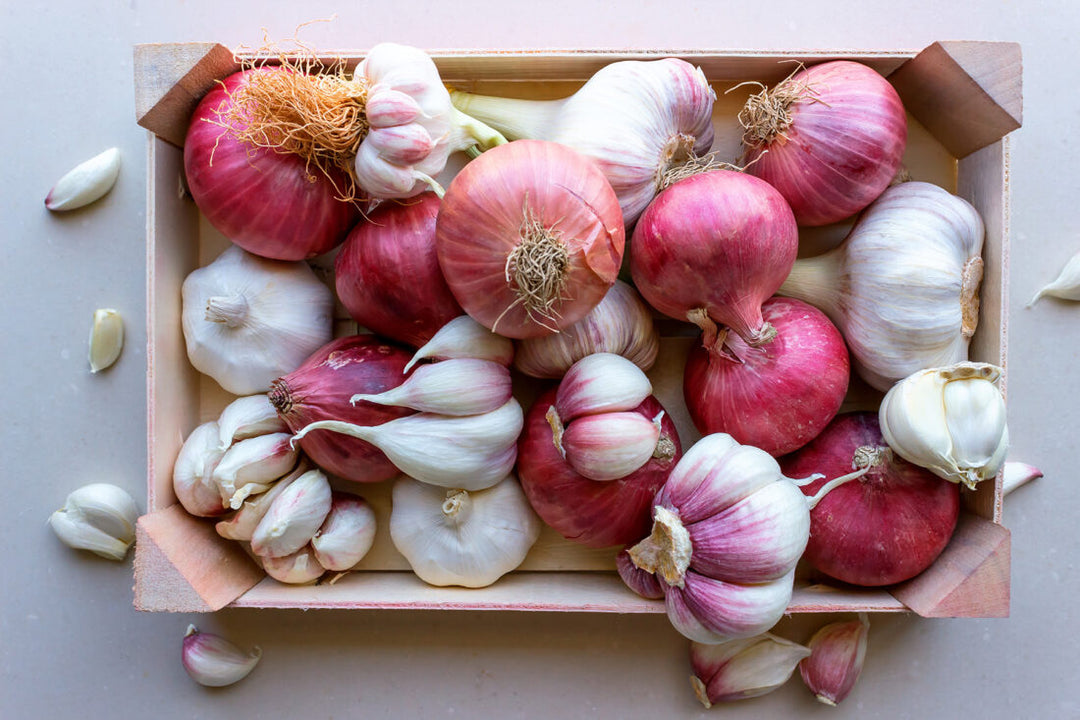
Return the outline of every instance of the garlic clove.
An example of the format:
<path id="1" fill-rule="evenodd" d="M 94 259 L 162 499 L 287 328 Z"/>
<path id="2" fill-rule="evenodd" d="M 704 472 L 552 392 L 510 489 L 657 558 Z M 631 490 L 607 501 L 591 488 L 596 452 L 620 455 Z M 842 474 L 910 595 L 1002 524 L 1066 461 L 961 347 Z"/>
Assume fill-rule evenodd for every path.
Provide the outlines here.
<path id="1" fill-rule="evenodd" d="M 227 450 L 213 473 L 213 478 L 218 485 L 223 502 L 233 509 L 238 509 L 249 495 L 265 492 L 275 480 L 288 473 L 296 464 L 300 452 L 291 444 L 289 433 L 271 433 L 240 441 Z"/>
<path id="2" fill-rule="evenodd" d="M 707 709 L 716 703 L 752 698 L 766 694 L 778 688 L 788 681 L 801 661 L 811 655 L 811 649 L 769 633 L 764 633 L 754 637 L 717 644 L 691 643 L 690 655 L 693 672 L 691 684 L 698 698 Z"/>
<path id="3" fill-rule="evenodd" d="M 750 445 L 741 445 L 726 433 L 716 433 L 705 436 L 691 447 L 672 471 L 662 490 L 668 502 L 677 507 L 683 522 L 692 523 L 714 515 L 776 481 L 782 477 L 779 465 L 768 453 Z"/>
<path id="4" fill-rule="evenodd" d="M 567 371 L 558 388 L 555 406 L 563 422 L 567 424 L 579 416 L 633 410 L 652 393 L 652 385 L 643 371 L 631 361 L 621 356 L 610 353 L 596 353 L 580 359 Z"/>
<path id="5" fill-rule="evenodd" d="M 52 188 L 45 199 L 45 207 L 51 211 L 66 211 L 83 207 L 99 199 L 108 193 L 115 184 L 120 170 L 121 158 L 119 149 L 114 147 L 109 149 L 78 165 L 63 176 Z"/>
<path id="6" fill-rule="evenodd" d="M 1045 286 L 1037 292 L 1026 307 L 1031 307 L 1041 298 L 1047 296 L 1076 301 L 1080 299 L 1080 251 L 1069 259 L 1055 280 Z"/>
<path id="7" fill-rule="evenodd" d="M 1007 495 L 1022 486 L 1033 480 L 1043 477 L 1043 472 L 1033 465 L 1020 462 L 1008 461 L 1003 464 L 1003 494 Z"/>
<path id="8" fill-rule="evenodd" d="M 419 348 L 403 371 L 407 373 L 418 361 L 426 359 L 443 360 L 457 358 L 472 358 L 492 361 L 508 367 L 513 360 L 514 348 L 511 340 L 495 333 L 480 324 L 467 315 L 462 315 L 445 324 L 423 347 Z"/>
<path id="9" fill-rule="evenodd" d="M 258 394 L 238 398 L 229 404 L 222 412 L 218 420 L 219 432 L 219 446 L 222 451 L 226 450 L 236 441 L 260 435 L 287 431 L 287 426 L 278 414 L 276 409 L 271 403 L 267 394 Z"/>
<path id="10" fill-rule="evenodd" d="M 370 126 L 374 128 L 392 127 L 412 122 L 423 112 L 415 99 L 403 92 L 387 88 L 376 88 L 369 96 L 364 108 L 365 114 Z"/>
<path id="11" fill-rule="evenodd" d="M 256 528 L 276 498 L 293 482 L 311 469 L 310 464 L 302 457 L 300 462 L 294 470 L 273 484 L 268 491 L 255 495 L 244 501 L 240 508 L 229 519 L 218 522 L 215 527 L 218 534 L 224 538 L 246 542 L 250 541 Z"/>
<path id="12" fill-rule="evenodd" d="M 800 673 L 805 684 L 816 696 L 819 701 L 833 707 L 846 698 L 853 688 L 861 671 L 866 653 L 869 622 L 866 613 L 859 613 L 858 620 L 830 623 L 819 629 L 809 641 L 810 654 L 799 663 Z"/>
<path id="13" fill-rule="evenodd" d="M 566 428 L 556 446 L 560 446 L 569 465 L 582 476 L 597 481 L 613 480 L 625 477 L 644 465 L 654 454 L 660 435 L 659 416 L 653 421 L 636 412 L 612 412 L 602 414 L 579 417 Z"/>
<path id="14" fill-rule="evenodd" d="M 218 485 L 213 478 L 213 473 L 224 454 L 223 450 L 218 447 L 219 427 L 217 421 L 210 421 L 197 427 L 191 432 L 181 448 L 173 468 L 173 488 L 179 502 L 189 514 L 201 517 L 210 517 L 224 514 L 228 509 L 222 500 Z"/>
<path id="15" fill-rule="evenodd" d="M 260 558 L 263 568 L 269 576 L 280 582 L 288 584 L 308 584 L 313 582 L 323 575 L 325 570 L 318 562 L 310 545 L 306 545 L 295 553 L 280 557 L 264 557 Z"/>
<path id="16" fill-rule="evenodd" d="M 254 669 L 261 656 L 261 650 L 257 645 L 247 654 L 233 643 L 215 634 L 201 632 L 193 625 L 189 625 L 182 644 L 182 663 L 189 676 L 199 684 L 210 687 L 220 687 L 230 685 L 244 678 Z"/>
<path id="17" fill-rule="evenodd" d="M 709 578 L 691 570 L 685 575 L 683 588 L 670 587 L 666 592 L 665 603 L 668 616 L 676 630 L 688 638 L 701 643 L 712 644 L 748 637 L 762 633 L 773 627 L 782 617 L 793 595 L 794 567 L 788 574 L 776 580 L 754 584 L 729 583 Z"/>
<path id="18" fill-rule="evenodd" d="M 376 518 L 371 506 L 361 497 L 345 493 L 334 493 L 330 511 L 322 525 L 311 540 L 311 545 L 318 563 L 327 570 L 341 572 L 349 570 L 362 560 L 373 544 L 376 528 Z"/>
<path id="19" fill-rule="evenodd" d="M 50 525 L 58 537 L 70 547 L 87 550 L 107 559 L 122 561 L 135 539 L 135 524 L 139 514 L 136 504 L 130 494 L 120 487 L 105 483 L 93 483 L 77 489 L 68 495 L 63 507 L 52 514 L 49 520 Z"/>
<path id="20" fill-rule="evenodd" d="M 468 358 L 455 358 L 432 364 L 420 366 L 400 385 L 378 394 L 356 394 L 350 398 L 351 405 L 363 401 L 379 404 L 406 407 L 420 411 L 460 416 L 480 414 L 498 409 L 510 399 L 512 390 L 510 372 L 506 366 L 487 360 Z"/>
<path id="21" fill-rule="evenodd" d="M 295 553 L 308 543 L 321 526 L 330 510 L 331 504 L 331 488 L 325 475 L 317 470 L 310 470 L 295 480 L 274 500 L 254 531 L 251 540 L 252 551 L 261 557 L 281 557 Z"/>
<path id="22" fill-rule="evenodd" d="M 92 373 L 96 373 L 109 367 L 115 363 L 119 356 L 123 347 L 124 337 L 122 316 L 116 309 L 97 309 L 94 313 L 89 340 L 89 362 Z"/>
<path id="23" fill-rule="evenodd" d="M 652 573 L 644 570 L 636 566 L 630 557 L 628 550 L 624 548 L 616 557 L 616 566 L 619 576 L 627 586 L 638 595 L 647 599 L 662 599 L 664 595 L 663 583 Z"/>

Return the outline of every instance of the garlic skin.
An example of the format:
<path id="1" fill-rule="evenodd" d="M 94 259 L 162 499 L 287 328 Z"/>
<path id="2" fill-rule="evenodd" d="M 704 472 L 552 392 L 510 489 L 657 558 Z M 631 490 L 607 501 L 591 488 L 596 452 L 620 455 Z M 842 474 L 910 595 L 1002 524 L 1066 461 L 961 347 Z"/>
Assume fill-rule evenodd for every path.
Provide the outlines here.
<path id="1" fill-rule="evenodd" d="M 96 309 L 94 315 L 89 340 L 89 349 L 88 356 L 91 372 L 95 374 L 113 365 L 119 357 L 124 343 L 123 320 L 118 311 L 114 309 Z"/>
<path id="2" fill-rule="evenodd" d="M 706 709 L 716 703 L 753 698 L 769 693 L 786 683 L 800 662 L 811 655 L 811 649 L 769 633 L 764 633 L 753 637 L 714 644 L 691 643 L 690 655 L 692 668 L 691 685 L 696 695 Z"/>
<path id="3" fill-rule="evenodd" d="M 559 333 L 517 341 L 514 365 L 517 370 L 532 377 L 543 378 L 561 378 L 574 363 L 591 354 L 605 352 L 623 356 L 646 372 L 653 366 L 659 350 L 659 334 L 650 310 L 632 286 L 617 279 L 599 304 L 583 318 Z"/>
<path id="4" fill-rule="evenodd" d="M 266 393 L 238 398 L 230 403 L 222 412 L 218 419 L 219 433 L 219 448 L 223 451 L 228 449 L 235 441 L 249 438 L 259 435 L 287 431 L 287 426 L 278 414 L 276 409 L 270 401 Z"/>
<path id="5" fill-rule="evenodd" d="M 127 491 L 115 485 L 104 483 L 93 483 L 79 488 L 68 495 L 63 507 L 50 516 L 49 523 L 56 535 L 67 545 L 73 548 L 87 550 L 103 558 L 118 561 L 124 560 L 130 547 L 135 542 L 135 526 L 139 513 L 133 498 Z"/>
<path id="6" fill-rule="evenodd" d="M 819 629 L 809 641 L 810 655 L 799 662 L 800 674 L 805 684 L 824 705 L 835 706 L 848 696 L 855 684 L 861 671 L 865 657 L 869 627 L 868 616 L 860 612 L 857 620 L 830 623 Z"/>
<path id="7" fill-rule="evenodd" d="M 651 383 L 643 371 L 628 359 L 612 353 L 596 353 L 580 359 L 567 371 L 558 388 L 555 407 L 561 420 L 566 424 L 580 416 L 633 410 L 651 394 L 653 389 Z"/>
<path id="8" fill-rule="evenodd" d="M 480 414 L 498 409 L 510 399 L 512 391 L 510 374 L 507 367 L 493 361 L 469 358 L 455 358 L 432 364 L 418 366 L 405 382 L 400 385 L 378 394 L 359 394 L 351 396 L 350 403 L 354 405 L 362 401 L 410 408 L 420 411 L 460 416 Z"/>
<path id="9" fill-rule="evenodd" d="M 1036 293 L 1026 307 L 1031 308 L 1040 298 L 1048 296 L 1066 300 L 1080 301 L 1080 251 L 1069 259 L 1055 280 L 1047 284 Z"/>
<path id="10" fill-rule="evenodd" d="M 376 529 L 376 517 L 371 507 L 363 498 L 346 493 L 334 492 L 331 508 L 324 522 L 311 540 L 311 545 L 318 563 L 327 570 L 338 572 L 348 571 L 361 561 L 373 545 Z"/>
<path id="11" fill-rule="evenodd" d="M 310 470 L 296 479 L 274 500 L 254 530 L 250 541 L 253 552 L 263 558 L 275 558 L 290 555 L 298 551 L 309 542 L 322 525 L 331 508 L 331 488 L 327 477 L 318 470 Z"/>
<path id="12" fill-rule="evenodd" d="M 270 260 L 249 253 L 232 244 L 213 263 L 189 273 L 182 286 L 182 324 L 189 360 L 196 369 L 217 381 L 226 391 L 240 396 L 267 392 L 273 380 L 295 370 L 311 354 L 332 339 L 333 293 L 316 276 L 307 263 Z"/>
<path id="13" fill-rule="evenodd" d="M 261 658 L 261 650 L 257 645 L 247 654 L 233 643 L 215 634 L 201 632 L 193 625 L 189 625 L 185 634 L 182 645 L 182 664 L 191 678 L 201 685 L 212 687 L 223 687 L 240 681 L 252 671 Z"/>
<path id="14" fill-rule="evenodd" d="M 421 579 L 429 584 L 443 586 L 485 587 L 520 565 L 540 534 L 541 523 L 531 508 L 515 477 L 509 474 L 494 486 L 478 491 L 439 488 L 403 476 L 393 486 L 390 532 L 393 543 Z"/>
<path id="15" fill-rule="evenodd" d="M 228 449 L 213 472 L 213 477 L 218 486 L 222 501 L 233 509 L 238 509 L 249 495 L 265 492 L 273 482 L 293 469 L 299 457 L 299 451 L 293 445 L 289 433 L 271 433 L 240 441 Z"/>
<path id="16" fill-rule="evenodd" d="M 798 260 L 778 293 L 807 302 L 821 309 L 840 330 L 851 351 L 856 371 L 873 387 L 884 392 L 897 381 L 917 371 L 966 360 L 970 338 L 975 333 L 979 311 L 979 290 L 983 272 L 982 249 L 985 227 L 977 211 L 968 202 L 930 183 L 912 181 L 889 187 L 861 215 L 842 245 L 822 255 Z"/>
<path id="17" fill-rule="evenodd" d="M 251 540 L 256 528 L 276 498 L 293 482 L 311 469 L 310 463 L 302 458 L 297 467 L 287 475 L 274 482 L 268 491 L 249 497 L 231 517 L 216 524 L 214 529 L 223 538 L 246 542 Z"/>
<path id="18" fill-rule="evenodd" d="M 312 583 L 320 578 L 324 574 L 325 570 L 318 562 L 314 552 L 310 545 L 305 545 L 295 553 L 279 557 L 263 557 L 259 558 L 265 572 L 271 577 L 279 582 L 299 585 Z"/>
<path id="19" fill-rule="evenodd" d="M 493 332 L 467 315 L 462 315 L 450 321 L 436 332 L 426 344 L 419 348 L 404 369 L 405 374 L 416 364 L 422 360 L 446 360 L 456 358 L 471 358 L 491 361 L 508 367 L 514 358 L 514 345 L 510 339 Z"/>
<path id="20" fill-rule="evenodd" d="M 1009 442 L 1005 402 L 997 383 L 1002 374 L 1001 368 L 985 363 L 963 362 L 948 366 L 918 371 L 895 385 L 885 396 L 879 408 L 879 418 L 882 434 L 890 447 L 905 460 L 925 468 L 944 479 L 974 489 L 977 483 L 995 476 L 1004 464 Z"/>
<path id="21" fill-rule="evenodd" d="M 179 502 L 189 514 L 200 517 L 211 517 L 224 514 L 228 508 L 223 502 L 218 486 L 213 477 L 213 473 L 224 454 L 218 443 L 219 433 L 218 421 L 210 421 L 196 427 L 188 436 L 179 452 L 173 468 L 173 488 Z"/>
<path id="22" fill-rule="evenodd" d="M 117 180 L 121 165 L 120 149 L 113 147 L 80 164 L 61 177 L 50 191 L 45 199 L 45 207 L 53 212 L 73 210 L 90 204 L 105 196 L 112 188 Z"/>

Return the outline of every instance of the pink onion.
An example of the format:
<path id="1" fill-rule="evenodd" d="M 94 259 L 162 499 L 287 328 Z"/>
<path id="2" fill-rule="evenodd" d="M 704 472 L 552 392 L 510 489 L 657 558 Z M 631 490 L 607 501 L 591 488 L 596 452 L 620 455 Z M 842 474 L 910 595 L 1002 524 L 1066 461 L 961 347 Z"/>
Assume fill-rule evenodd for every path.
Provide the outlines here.
<path id="1" fill-rule="evenodd" d="M 640 217 L 631 240 L 631 271 L 637 289 L 652 307 L 673 318 L 692 321 L 705 328 L 710 322 L 729 327 L 752 347 L 766 342 L 774 331 L 762 317 L 761 304 L 776 292 L 792 268 L 797 254 L 798 238 L 796 222 L 784 198 L 768 184 L 744 173 L 716 170 L 684 178 L 660 193 Z"/>
<path id="2" fill-rule="evenodd" d="M 605 547 L 635 542 L 648 534 L 651 523 L 650 515 L 653 498 L 681 456 L 681 447 L 675 426 L 666 412 L 661 419 L 661 436 L 670 440 L 672 455 L 663 457 L 654 457 L 628 476 L 610 481 L 589 480 L 574 471 L 556 448 L 547 415 L 556 398 L 556 389 L 552 388 L 541 395 L 526 414 L 525 425 L 518 447 L 518 471 L 520 482 L 532 507 L 543 520 L 566 538 L 591 547 Z M 650 395 L 633 411 L 651 420 L 665 408 Z"/>
<path id="3" fill-rule="evenodd" d="M 787 199 L 800 225 L 815 226 L 836 222 L 859 212 L 884 191 L 900 168 L 907 138 L 906 116 L 900 98 L 889 82 L 871 68 L 853 61 L 838 60 L 800 70 L 768 92 L 753 96 L 739 116 L 747 130 L 744 135 L 746 171 L 769 182 Z"/>
<path id="4" fill-rule="evenodd" d="M 624 249 L 625 233 L 619 203 L 608 181 L 593 162 L 565 146 L 546 141 L 520 140 L 490 149 L 465 166 L 448 188 L 438 215 L 436 235 L 439 262 L 450 289 L 466 312 L 484 326 L 513 339 L 547 335 L 578 321 L 600 302 L 617 277 Z"/>
<path id="5" fill-rule="evenodd" d="M 726 337 L 718 343 L 706 335 L 704 343 L 696 343 L 687 359 L 684 377 L 684 395 L 690 415 L 702 435 L 720 432 L 728 433 L 740 443 L 758 447 L 775 456 L 793 451 L 813 439 L 836 415 L 847 391 L 850 373 L 848 351 L 839 332 L 822 312 L 804 302 L 774 296 L 762 305 L 764 319 L 777 330 L 776 337 L 759 347 L 751 347 L 735 334 L 721 331 Z"/>
<path id="6" fill-rule="evenodd" d="M 811 511 L 811 534 L 803 559 L 819 571 L 840 581 L 863 586 L 884 586 L 907 580 L 925 570 L 947 546 L 958 519 L 960 487 L 900 458 L 890 450 L 883 439 L 875 412 L 859 412 L 840 415 L 816 438 L 796 453 L 780 459 L 784 474 L 790 477 L 801 477 L 820 472 L 826 477 L 803 486 L 803 492 L 811 496 L 828 481 L 866 467 L 863 476 L 832 488 Z"/>
<path id="7" fill-rule="evenodd" d="M 350 399 L 357 393 L 376 394 L 400 385 L 407 378 L 403 371 L 411 356 L 408 351 L 386 343 L 371 335 L 356 335 L 336 339 L 315 352 L 295 371 L 273 381 L 268 397 L 292 432 L 296 433 L 311 423 L 326 420 L 337 420 L 365 426 L 378 425 L 393 419 L 413 414 L 413 410 L 361 401 L 352 406 Z M 358 482 L 376 482 L 394 477 L 399 472 L 380 450 L 365 441 L 326 430 L 313 430 L 299 440 L 300 447 L 320 468 L 339 477 Z"/>
<path id="8" fill-rule="evenodd" d="M 297 155 L 257 148 L 237 138 L 234 132 L 243 128 L 239 121 L 226 120 L 225 113 L 232 103 L 231 96 L 252 72 L 288 72 L 279 68 L 268 67 L 235 73 L 213 88 L 202 100 L 194 111 L 184 145 L 184 166 L 189 188 L 196 204 L 210 223 L 234 243 L 252 253 L 277 260 L 299 260 L 311 258 L 326 252 L 342 242 L 350 229 L 360 219 L 360 210 L 354 203 L 338 200 L 347 186 L 346 174 L 335 171 L 325 174 Z"/>
<path id="9" fill-rule="evenodd" d="M 364 327 L 380 335 L 417 347 L 427 342 L 442 326 L 463 313 L 441 274 L 435 247 L 435 224 L 440 204 L 439 198 L 432 193 L 425 193 L 407 202 L 385 202 L 352 230 L 335 260 L 335 280 L 338 296 L 350 315 Z"/>

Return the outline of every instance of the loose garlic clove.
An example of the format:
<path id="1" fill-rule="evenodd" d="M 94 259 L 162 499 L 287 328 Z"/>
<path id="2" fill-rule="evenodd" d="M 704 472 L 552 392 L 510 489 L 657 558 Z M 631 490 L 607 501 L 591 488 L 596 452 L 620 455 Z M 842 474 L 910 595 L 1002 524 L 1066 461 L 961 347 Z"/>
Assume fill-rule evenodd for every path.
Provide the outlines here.
<path id="1" fill-rule="evenodd" d="M 114 309 L 96 309 L 94 315 L 89 340 L 89 362 L 92 373 L 97 373 L 109 367 L 115 363 L 119 356 L 123 347 L 124 337 L 122 316 Z"/>
<path id="2" fill-rule="evenodd" d="M 452 320 L 438 330 L 432 338 L 418 350 L 404 369 L 406 373 L 418 362 L 425 359 L 444 360 L 458 358 L 469 358 L 487 360 L 506 366 L 511 364 L 515 350 L 511 340 L 495 333 L 480 324 L 467 315 L 462 315 Z"/>
<path id="3" fill-rule="evenodd" d="M 363 559 L 372 546 L 376 529 L 376 520 L 374 512 L 371 507 L 363 498 L 345 493 L 334 493 L 330 511 L 322 525 L 311 541 L 311 546 L 320 565 L 328 570 L 338 572 L 348 571 Z"/>
<path id="4" fill-rule="evenodd" d="M 799 662 L 800 673 L 805 684 L 816 696 L 819 701 L 830 706 L 835 706 L 848 696 L 855 684 L 861 671 L 866 653 L 869 622 L 866 613 L 860 613 L 857 620 L 831 623 L 818 630 L 809 641 L 810 655 Z"/>
<path id="5" fill-rule="evenodd" d="M 49 520 L 50 525 L 58 537 L 70 547 L 87 550 L 107 559 L 122 561 L 135 539 L 135 524 L 139 514 L 136 504 L 128 492 L 112 484 L 94 483 L 79 488 L 68 495 L 63 507 L 52 514 Z"/>
<path id="6" fill-rule="evenodd" d="M 306 545 L 294 553 L 286 556 L 273 558 L 269 557 L 260 558 L 263 568 L 270 577 L 282 583 L 298 585 L 313 583 L 324 574 L 325 570 L 318 562 L 313 550 L 310 545 Z"/>
<path id="7" fill-rule="evenodd" d="M 1022 486 L 1033 480 L 1043 477 L 1042 471 L 1038 468 L 1032 465 L 1020 462 L 1009 461 L 1004 463 L 1003 470 L 1003 495 L 1007 495 Z"/>
<path id="8" fill-rule="evenodd" d="M 624 357 L 610 353 L 595 353 L 579 360 L 569 369 L 559 385 L 556 397 L 556 408 L 563 422 L 567 424 L 579 416 L 633 410 L 652 393 L 652 385 L 642 370 Z"/>
<path id="9" fill-rule="evenodd" d="M 1072 256 L 1063 268 L 1056 279 L 1039 290 L 1026 307 L 1031 307 L 1040 299 L 1045 296 L 1050 296 L 1062 299 L 1076 301 L 1080 300 L 1080 251 Z"/>
<path id="10" fill-rule="evenodd" d="M 985 363 L 964 362 L 949 366 L 919 371 L 899 382 L 888 391 L 879 408 L 879 420 L 883 436 L 891 448 L 907 461 L 925 468 L 945 479 L 974 489 L 978 482 L 994 477 L 1003 465 L 1008 446 L 1005 403 L 997 384 L 1002 369 Z"/>
<path id="11" fill-rule="evenodd" d="M 637 412 L 611 412 L 580 417 L 572 422 L 554 442 L 560 448 L 569 465 L 582 476 L 596 481 L 607 481 L 626 477 L 641 467 L 654 456 L 660 436 L 660 422 L 663 412 L 652 421 Z"/>
<path id="12" fill-rule="evenodd" d="M 507 366 L 491 361 L 469 358 L 455 358 L 432 364 L 419 366 L 404 383 L 379 394 L 355 394 L 350 399 L 351 405 L 363 401 L 384 405 L 406 407 L 420 411 L 460 416 L 481 414 L 495 410 L 504 405 L 511 397 L 511 377 Z"/>
<path id="13" fill-rule="evenodd" d="M 252 552 L 264 558 L 275 558 L 290 555 L 298 551 L 309 542 L 322 525 L 331 507 L 331 488 L 325 475 L 317 470 L 310 470 L 290 484 L 273 502 L 253 533 L 251 540 Z"/>
<path id="14" fill-rule="evenodd" d="M 189 625 L 182 644 L 182 663 L 189 676 L 199 684 L 210 687 L 220 687 L 230 685 L 246 677 L 254 668 L 261 658 L 261 649 L 256 645 L 250 652 L 245 653 L 233 643 L 215 634 L 201 632 L 193 625 Z"/>
<path id="15" fill-rule="evenodd" d="M 119 149 L 114 147 L 107 150 L 80 164 L 63 176 L 50 191 L 45 200 L 45 207 L 51 211 L 65 211 L 80 208 L 96 201 L 108 193 L 114 185 L 119 174 L 121 157 Z"/>
<path id="16" fill-rule="evenodd" d="M 219 428 L 217 421 L 210 421 L 195 428 L 188 436 L 177 457 L 173 471 L 173 488 L 179 502 L 189 514 L 200 517 L 211 517 L 221 515 L 227 511 L 227 506 L 223 503 L 218 485 L 213 478 L 213 473 L 225 452 L 218 447 Z"/>
<path id="17" fill-rule="evenodd" d="M 238 509 L 247 496 L 267 491 L 273 482 L 287 473 L 296 465 L 299 452 L 292 444 L 288 433 L 273 433 L 243 440 L 232 446 L 225 454 L 214 471 L 213 476 L 219 487 L 222 501 L 233 509 Z"/>
<path id="18" fill-rule="evenodd" d="M 218 421 L 219 431 L 219 447 L 223 451 L 227 450 L 235 441 L 246 439 L 260 435 L 287 431 L 287 425 L 279 416 L 276 409 L 271 403 L 267 394 L 260 394 L 237 398 L 222 411 Z"/>
<path id="19" fill-rule="evenodd" d="M 765 633 L 750 638 L 718 644 L 691 643 L 690 655 L 693 672 L 691 684 L 697 697 L 707 709 L 716 703 L 757 697 L 773 691 L 788 681 L 798 664 L 811 654 L 811 649 L 769 633 Z"/>
<path id="20" fill-rule="evenodd" d="M 246 500 L 232 517 L 217 523 L 215 529 L 220 536 L 229 539 L 245 542 L 250 542 L 256 528 L 276 498 L 293 482 L 311 469 L 310 464 L 302 458 L 297 467 L 287 475 L 274 483 L 268 491 L 254 496 Z"/>

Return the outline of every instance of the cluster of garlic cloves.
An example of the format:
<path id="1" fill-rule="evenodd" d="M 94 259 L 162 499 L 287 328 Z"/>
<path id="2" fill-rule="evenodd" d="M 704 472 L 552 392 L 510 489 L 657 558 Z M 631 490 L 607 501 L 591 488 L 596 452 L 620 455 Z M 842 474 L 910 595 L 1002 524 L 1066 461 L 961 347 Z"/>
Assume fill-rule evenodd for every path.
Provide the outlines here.
<path id="1" fill-rule="evenodd" d="M 691 643 L 690 655 L 692 670 L 691 685 L 698 699 L 707 709 L 716 703 L 753 698 L 769 693 L 786 683 L 800 663 L 811 655 L 811 649 L 770 633 L 763 633 L 752 637 L 715 644 Z"/>

